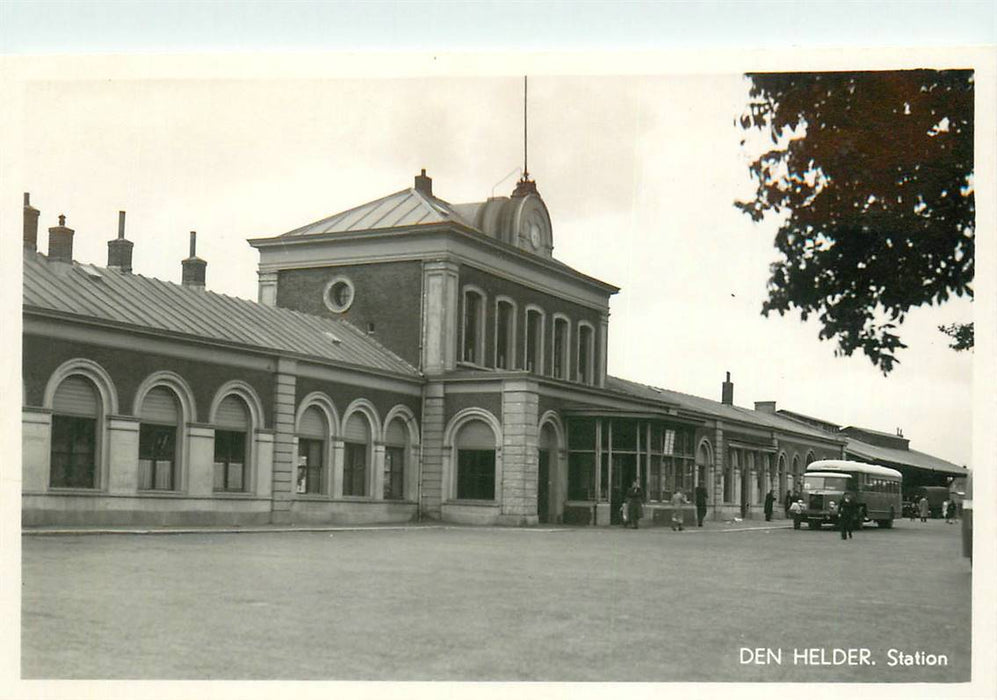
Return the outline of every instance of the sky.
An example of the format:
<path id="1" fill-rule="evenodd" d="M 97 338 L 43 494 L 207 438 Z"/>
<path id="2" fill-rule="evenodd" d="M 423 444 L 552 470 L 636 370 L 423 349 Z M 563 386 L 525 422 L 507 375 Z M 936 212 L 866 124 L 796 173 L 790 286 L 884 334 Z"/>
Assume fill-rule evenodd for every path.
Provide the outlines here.
<path id="1" fill-rule="evenodd" d="M 670 64 L 662 74 L 571 75 L 571 71 L 531 75 L 529 94 L 529 169 L 551 214 L 555 257 L 580 271 L 622 287 L 610 304 L 609 373 L 629 379 L 718 400 L 725 373 L 731 371 L 736 405 L 775 400 L 778 407 L 833 421 L 893 433 L 900 428 L 913 449 L 971 466 L 972 354 L 953 352 L 936 325 L 972 319 L 972 305 L 964 299 L 910 313 L 900 335 L 908 345 L 897 368 L 886 378 L 863 356 L 836 358 L 832 341 L 818 342 L 818 326 L 795 317 L 761 317 L 778 220 L 753 223 L 732 204 L 754 192 L 747 167 L 759 145 L 734 124 L 747 102 L 748 83 L 737 69 L 685 75 Z M 5 181 L 5 201 L 29 191 L 44 233 L 64 213 L 75 232 L 75 259 L 105 265 L 108 240 L 116 235 L 118 210 L 126 210 L 126 236 L 135 243 L 133 266 L 139 274 L 178 282 L 190 230 L 198 230 L 198 255 L 208 261 L 206 286 L 214 291 L 255 300 L 257 255 L 245 239 L 275 235 L 407 187 L 422 167 L 434 180 L 434 194 L 454 204 L 510 194 L 523 161 L 522 76 L 508 73 L 361 78 L 323 75 L 325 57 L 299 77 L 244 74 L 231 78 L 86 71 L 72 77 L 52 72 L 25 84 L 14 120 L 19 131 L 17 182 Z"/>

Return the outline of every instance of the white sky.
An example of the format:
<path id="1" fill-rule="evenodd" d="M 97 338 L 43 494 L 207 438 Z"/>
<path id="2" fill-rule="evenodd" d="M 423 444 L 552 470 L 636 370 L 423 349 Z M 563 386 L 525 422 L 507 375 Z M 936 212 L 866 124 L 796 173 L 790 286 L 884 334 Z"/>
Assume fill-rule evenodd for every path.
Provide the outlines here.
<path id="1" fill-rule="evenodd" d="M 951 352 L 937 324 L 971 319 L 972 309 L 965 299 L 911 314 L 902 328 L 901 364 L 885 379 L 864 357 L 834 358 L 832 342 L 817 342 L 817 324 L 760 315 L 777 222 L 754 224 L 732 204 L 754 191 L 747 169 L 751 153 L 739 145 L 743 134 L 734 123 L 746 101 L 747 83 L 737 71 L 704 75 L 569 77 L 534 75 L 530 81 L 530 170 L 551 213 L 556 257 L 581 271 L 622 287 L 611 306 L 609 371 L 619 376 L 719 400 L 724 371 L 731 371 L 738 406 L 774 399 L 780 408 L 888 432 L 901 426 L 912 447 L 961 464 L 971 464 L 972 354 Z M 516 75 L 437 78 L 176 80 L 96 79 L 34 81 L 22 93 L 19 179 L 4 186 L 29 192 L 41 215 L 40 249 L 47 249 L 47 230 L 62 212 L 76 232 L 75 259 L 104 265 L 107 241 L 116 235 L 118 209 L 127 210 L 127 237 L 135 243 L 134 269 L 141 274 L 178 282 L 190 230 L 198 230 L 198 255 L 207 260 L 208 289 L 255 299 L 257 255 L 244 239 L 273 235 L 412 185 L 412 177 L 424 166 L 434 181 L 434 193 L 449 202 L 481 201 L 492 193 L 510 194 L 515 178 L 496 183 L 522 164 L 522 78 Z"/>

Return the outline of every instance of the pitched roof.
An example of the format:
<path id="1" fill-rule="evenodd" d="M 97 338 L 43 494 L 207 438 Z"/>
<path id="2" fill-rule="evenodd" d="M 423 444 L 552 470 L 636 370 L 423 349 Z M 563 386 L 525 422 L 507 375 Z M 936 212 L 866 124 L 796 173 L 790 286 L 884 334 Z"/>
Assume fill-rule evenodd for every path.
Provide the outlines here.
<path id="1" fill-rule="evenodd" d="M 447 223 L 456 223 L 473 228 L 467 219 L 461 216 L 455 207 L 444 201 L 427 195 L 413 188 L 408 188 L 328 217 L 285 233 L 280 237 L 294 237 L 318 234 L 343 233 Z"/>
<path id="2" fill-rule="evenodd" d="M 968 475 L 968 470 L 955 464 L 933 456 L 913 450 L 893 448 L 875 445 L 848 437 L 846 447 L 846 453 L 864 460 L 895 465 L 914 467 L 935 471 L 950 475 L 963 476 Z"/>
<path id="3" fill-rule="evenodd" d="M 605 387 L 641 398 L 667 402 L 685 409 L 717 417 L 725 420 L 751 424 L 759 427 L 804 435 L 824 441 L 840 442 L 841 438 L 815 428 L 773 414 L 726 404 L 692 395 L 634 382 L 607 375 Z"/>
<path id="4" fill-rule="evenodd" d="M 23 303 L 25 311 L 40 311 L 88 320 L 97 320 L 120 326 L 168 333 L 192 340 L 207 340 L 372 369 L 405 376 L 420 377 L 418 370 L 348 322 L 341 319 L 316 316 L 288 309 L 266 306 L 252 301 L 87 264 L 50 263 L 42 254 L 25 252 L 24 259 Z"/>

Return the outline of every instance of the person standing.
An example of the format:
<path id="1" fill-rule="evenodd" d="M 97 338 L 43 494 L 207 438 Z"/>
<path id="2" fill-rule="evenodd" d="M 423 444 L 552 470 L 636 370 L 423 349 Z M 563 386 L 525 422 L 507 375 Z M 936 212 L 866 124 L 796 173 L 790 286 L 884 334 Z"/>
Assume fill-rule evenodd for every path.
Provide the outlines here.
<path id="1" fill-rule="evenodd" d="M 683 522 L 683 506 L 689 502 L 686 497 L 680 489 L 676 489 L 671 498 L 672 512 L 671 521 L 672 531 L 678 530 L 681 531 L 684 529 Z"/>
<path id="2" fill-rule="evenodd" d="M 791 490 L 787 488 L 784 498 L 784 512 L 786 517 L 788 518 L 790 514 L 790 510 L 793 503 L 796 503 Z"/>
<path id="3" fill-rule="evenodd" d="M 764 504 L 765 521 L 771 521 L 772 519 L 775 497 L 773 492 L 770 488 L 765 497 Z"/>
<path id="4" fill-rule="evenodd" d="M 918 508 L 921 522 L 923 523 L 927 522 L 928 517 L 930 513 L 930 508 L 928 500 L 926 496 L 922 496 L 918 503 Z"/>
<path id="5" fill-rule="evenodd" d="M 853 498 L 851 493 L 844 493 L 844 499 L 839 507 L 838 518 L 841 529 L 841 539 L 852 539 L 852 534 L 858 515 L 858 507 Z"/>
<path id="6" fill-rule="evenodd" d="M 695 488 L 695 502 L 697 513 L 697 517 L 698 527 L 703 527 L 703 523 L 707 510 L 707 498 L 708 496 L 707 489 L 701 484 Z"/>
<path id="7" fill-rule="evenodd" d="M 634 480 L 626 495 L 627 507 L 627 525 L 634 529 L 638 529 L 639 520 L 642 515 L 643 497 L 643 493 L 638 481 Z"/>
<path id="8" fill-rule="evenodd" d="M 793 519 L 794 529 L 798 530 L 801 529 L 801 525 L 804 509 L 804 505 L 802 499 L 793 502 L 790 507 L 789 512 Z"/>

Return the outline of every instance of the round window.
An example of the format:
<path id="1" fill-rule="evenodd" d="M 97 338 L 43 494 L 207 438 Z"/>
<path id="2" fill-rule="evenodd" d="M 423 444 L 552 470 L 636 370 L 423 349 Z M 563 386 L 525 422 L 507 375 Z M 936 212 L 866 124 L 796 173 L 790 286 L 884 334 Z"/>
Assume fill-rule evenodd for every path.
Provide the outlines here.
<path id="1" fill-rule="evenodd" d="M 328 282 L 324 290 L 323 298 L 326 307 L 336 313 L 341 313 L 346 311 L 353 302 L 355 293 L 353 284 L 348 278 L 341 276 L 337 276 Z"/>

